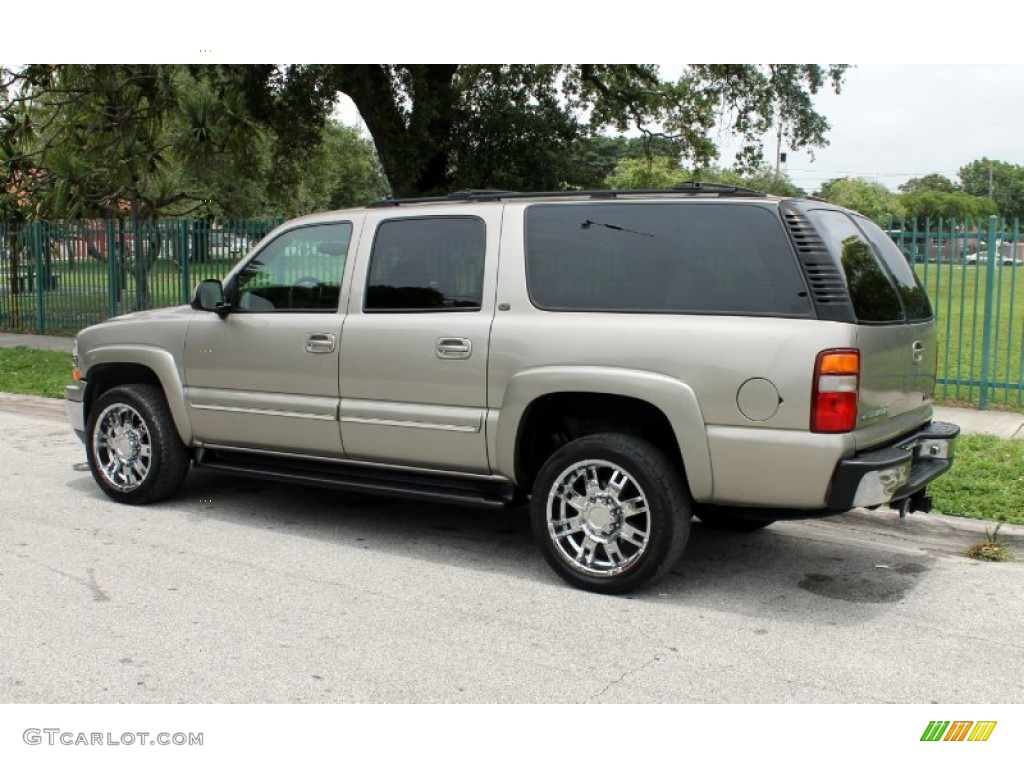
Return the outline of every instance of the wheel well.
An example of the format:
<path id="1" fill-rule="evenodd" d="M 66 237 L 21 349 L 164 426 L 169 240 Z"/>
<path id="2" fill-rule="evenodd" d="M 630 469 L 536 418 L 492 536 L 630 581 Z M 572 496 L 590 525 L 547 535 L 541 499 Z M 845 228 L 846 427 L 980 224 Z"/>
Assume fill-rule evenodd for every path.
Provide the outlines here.
<path id="1" fill-rule="evenodd" d="M 607 432 L 628 434 L 644 438 L 660 449 L 680 471 L 684 473 L 684 466 L 677 439 L 670 422 L 660 409 L 643 400 L 619 395 L 567 392 L 542 396 L 530 404 L 524 414 L 519 430 L 516 448 L 516 465 L 517 481 L 522 488 L 530 489 L 535 477 L 549 456 L 569 441 L 586 435 Z"/>
<path id="2" fill-rule="evenodd" d="M 156 374 L 149 368 L 143 365 L 128 363 L 113 363 L 94 366 L 88 371 L 86 392 L 85 417 L 87 419 L 94 403 L 101 395 L 113 387 L 125 384 L 137 384 L 141 383 L 152 384 L 162 389 L 162 385 Z"/>

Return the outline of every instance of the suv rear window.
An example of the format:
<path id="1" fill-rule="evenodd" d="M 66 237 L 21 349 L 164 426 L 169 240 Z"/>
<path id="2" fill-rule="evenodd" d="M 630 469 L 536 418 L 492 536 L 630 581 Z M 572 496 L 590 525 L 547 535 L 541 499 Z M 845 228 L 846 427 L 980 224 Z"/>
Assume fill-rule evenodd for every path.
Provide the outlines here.
<path id="1" fill-rule="evenodd" d="M 616 203 L 535 204 L 526 211 L 526 256 L 527 280 L 531 301 L 540 309 L 627 312 L 660 312 L 811 316 L 811 306 L 804 280 L 778 216 L 764 207 L 731 203 Z"/>
<path id="2" fill-rule="evenodd" d="M 933 313 L 927 294 L 903 254 L 893 241 L 875 224 L 862 216 L 854 216 L 855 220 L 881 257 L 895 281 L 908 321 L 914 321 L 932 319 Z"/>
<path id="3" fill-rule="evenodd" d="M 842 266 L 854 311 L 858 321 L 866 323 L 888 323 L 924 320 L 932 317 L 932 311 L 926 294 L 899 250 L 877 226 L 862 216 L 851 217 L 841 210 L 816 209 L 808 212 L 809 217 L 822 235 L 830 251 Z"/>

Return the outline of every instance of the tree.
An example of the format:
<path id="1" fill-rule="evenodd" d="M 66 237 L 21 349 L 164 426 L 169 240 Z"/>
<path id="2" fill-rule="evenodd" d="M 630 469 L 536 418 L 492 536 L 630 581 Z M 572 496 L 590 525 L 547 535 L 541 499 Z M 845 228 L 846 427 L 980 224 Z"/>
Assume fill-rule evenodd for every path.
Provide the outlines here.
<path id="1" fill-rule="evenodd" d="M 958 172 L 964 192 L 977 197 L 987 197 L 991 195 L 998 209 L 998 213 L 1007 218 L 1024 218 L 1024 167 L 1007 162 L 991 160 L 983 157 L 964 166 Z"/>
<path id="2" fill-rule="evenodd" d="M 296 104 L 303 116 L 327 114 L 332 103 L 329 93 L 345 93 L 353 100 L 367 126 L 393 192 L 398 196 L 437 194 L 463 187 L 488 186 L 543 189 L 564 186 L 572 171 L 565 163 L 577 143 L 603 129 L 635 130 L 670 141 L 678 159 L 702 168 L 718 157 L 710 134 L 723 112 L 745 144 L 738 158 L 741 167 L 756 167 L 763 152 L 761 135 L 782 124 L 790 148 L 824 146 L 828 122 L 812 108 L 811 95 L 829 84 L 838 92 L 846 66 L 790 65 L 693 65 L 675 82 L 662 80 L 655 65 L 300 65 L 298 66 L 263 70 L 264 88 L 248 88 L 252 102 L 267 107 L 261 113 L 273 119 L 276 103 Z"/>
<path id="3" fill-rule="evenodd" d="M 942 219 L 953 219 L 959 221 L 971 219 L 998 213 L 995 202 L 987 198 L 975 197 L 961 192 L 919 191 L 902 195 L 899 201 L 907 218 Z"/>
<path id="4" fill-rule="evenodd" d="M 620 161 L 613 172 L 606 177 L 602 186 L 611 189 L 667 189 L 690 179 L 692 174 L 680 167 L 677 160 L 663 156 L 650 158 L 626 158 Z"/>
<path id="5" fill-rule="evenodd" d="M 958 188 L 954 182 L 944 175 L 934 173 L 919 177 L 913 178 L 898 187 L 899 191 L 906 194 L 912 194 L 922 192 L 954 193 Z"/>
<path id="6" fill-rule="evenodd" d="M 74 218 L 129 216 L 137 222 L 154 222 L 159 216 L 193 213 L 209 205 L 207 196 L 189 188 L 187 170 L 201 164 L 215 164 L 231 153 L 241 163 L 257 128 L 246 116 L 236 93 L 217 93 L 194 79 L 184 67 L 160 65 L 33 65 L 14 75 L 17 95 L 9 106 L 26 120 L 21 133 L 11 132 L 12 150 L 34 187 L 25 191 L 34 201 L 35 215 Z M 129 259 L 127 247 L 120 253 L 135 282 L 134 310 L 149 307 L 148 276 L 165 240 L 154 226 L 139 225 Z"/>
<path id="7" fill-rule="evenodd" d="M 268 192 L 267 204 L 270 210 L 289 216 L 329 209 L 336 209 L 361 205 L 386 196 L 389 191 L 371 144 L 361 136 L 357 129 L 329 121 L 324 127 L 316 144 L 300 157 L 283 156 L 274 161 Z"/>
<path id="8" fill-rule="evenodd" d="M 786 197 L 799 197 L 805 195 L 804 191 L 795 185 L 784 172 L 777 171 L 769 166 L 764 166 L 746 171 L 716 168 L 697 171 L 691 176 L 696 180 L 720 183 L 750 188 L 768 194 Z"/>
<path id="9" fill-rule="evenodd" d="M 815 196 L 837 205 L 856 211 L 872 219 L 877 219 L 888 214 L 900 219 L 904 212 L 898 196 L 879 183 L 857 178 L 844 177 L 825 182 Z"/>

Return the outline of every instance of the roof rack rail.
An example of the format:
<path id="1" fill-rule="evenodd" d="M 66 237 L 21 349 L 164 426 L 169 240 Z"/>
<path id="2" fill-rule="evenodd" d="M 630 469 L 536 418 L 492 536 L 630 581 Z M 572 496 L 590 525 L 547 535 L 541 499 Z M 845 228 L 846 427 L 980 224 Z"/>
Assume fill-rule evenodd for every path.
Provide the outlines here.
<path id="1" fill-rule="evenodd" d="M 766 193 L 745 187 L 734 185 L 711 182 L 706 182 L 690 180 L 676 185 L 673 189 L 680 192 L 703 193 L 734 194 L 744 196 L 766 196 Z"/>
<path id="2" fill-rule="evenodd" d="M 436 196 L 413 198 L 388 198 L 368 203 L 367 208 L 389 207 L 402 205 L 461 201 L 468 202 L 497 201 L 530 198 L 554 198 L 587 197 L 594 199 L 611 199 L 623 197 L 648 195 L 691 194 L 712 194 L 765 197 L 766 193 L 740 186 L 692 181 L 688 181 L 667 189 L 608 189 L 586 190 L 565 190 L 530 192 L 483 189 L 466 189 L 457 191 L 445 196 Z"/>

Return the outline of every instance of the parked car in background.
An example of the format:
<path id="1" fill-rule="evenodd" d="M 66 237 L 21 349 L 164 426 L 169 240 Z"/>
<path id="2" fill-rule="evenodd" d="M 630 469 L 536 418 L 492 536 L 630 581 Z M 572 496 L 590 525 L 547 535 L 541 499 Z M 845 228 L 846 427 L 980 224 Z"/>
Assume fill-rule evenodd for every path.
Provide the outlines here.
<path id="1" fill-rule="evenodd" d="M 985 253 L 972 252 L 968 253 L 964 256 L 964 264 L 968 266 L 975 266 L 981 264 L 987 264 L 989 254 Z M 998 257 L 997 262 L 1004 266 L 1017 267 L 1024 266 L 1024 257 L 1017 258 L 1007 255 Z"/>

